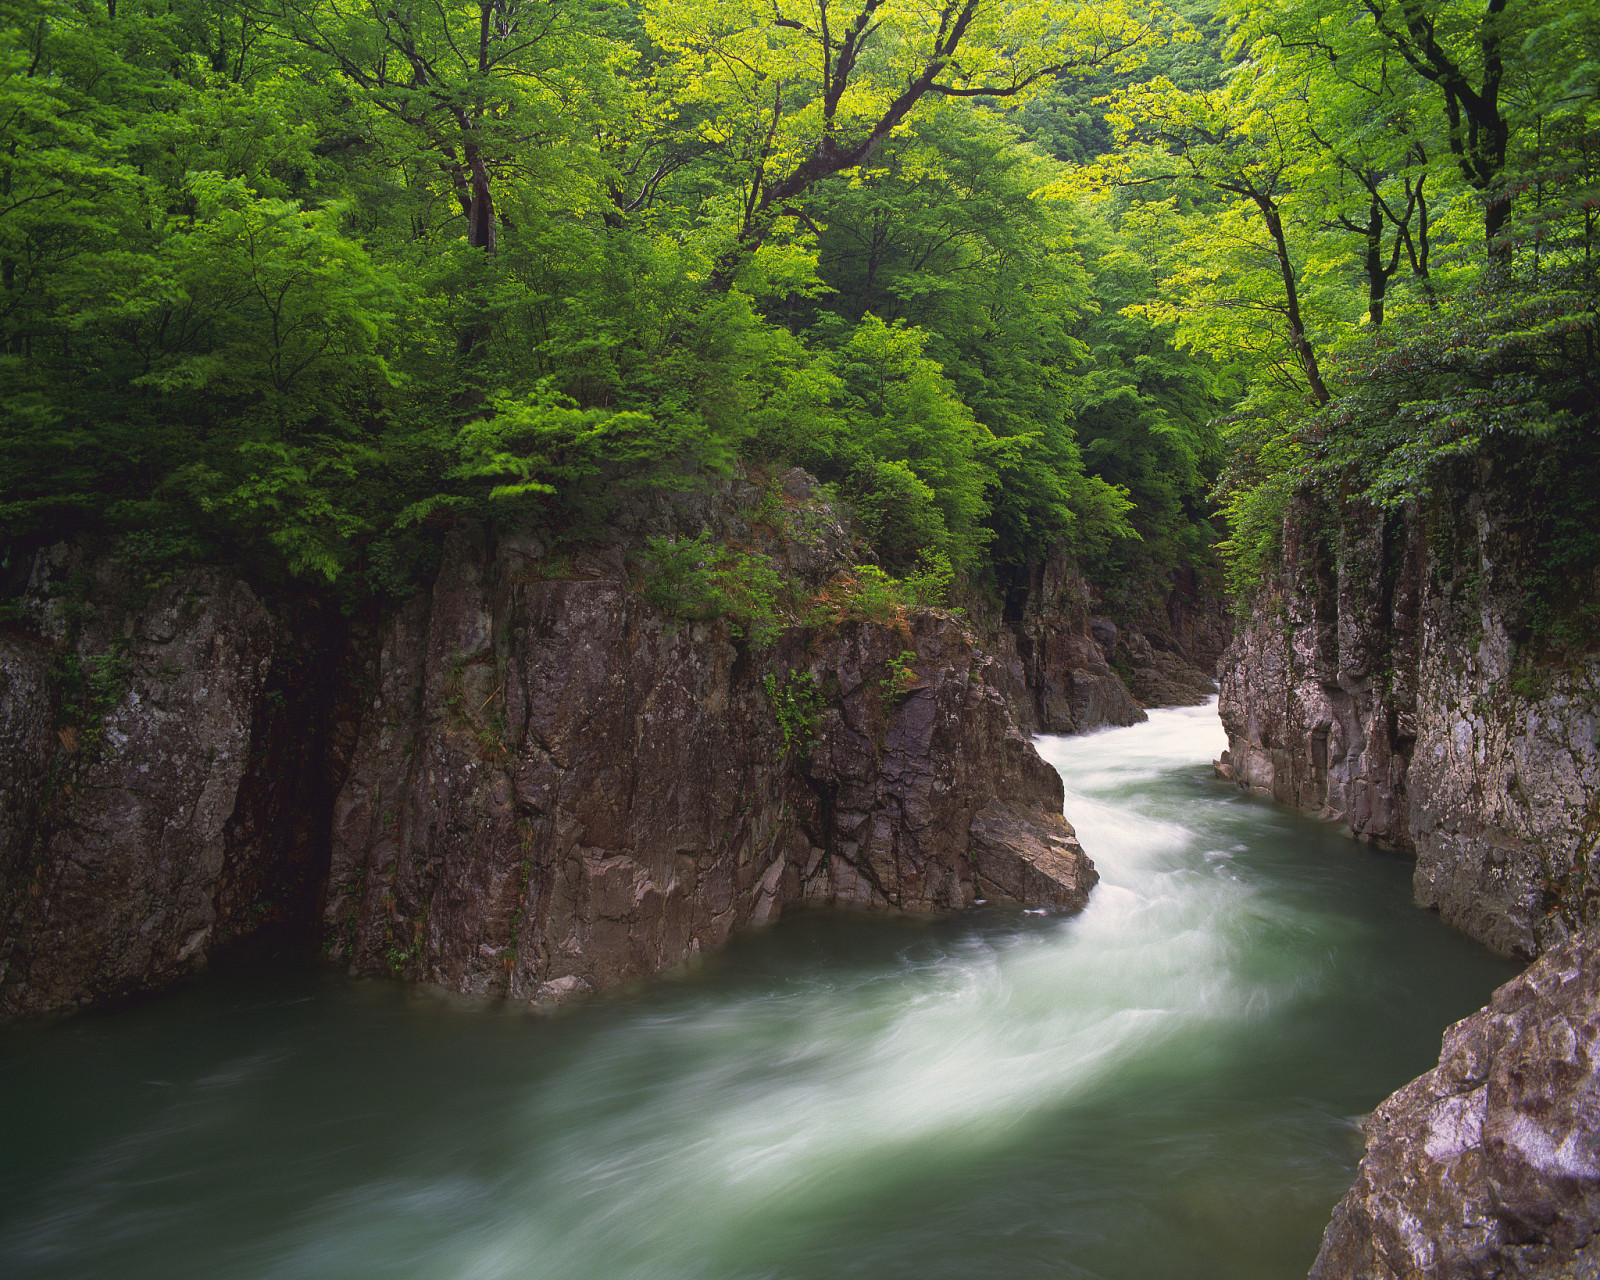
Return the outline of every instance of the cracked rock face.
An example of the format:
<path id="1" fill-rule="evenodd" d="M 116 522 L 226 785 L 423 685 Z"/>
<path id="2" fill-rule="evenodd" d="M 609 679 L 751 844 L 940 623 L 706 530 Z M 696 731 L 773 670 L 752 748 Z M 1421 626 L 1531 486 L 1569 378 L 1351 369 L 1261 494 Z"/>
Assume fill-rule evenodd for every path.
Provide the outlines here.
<path id="1" fill-rule="evenodd" d="M 1056 554 L 1034 568 L 1019 619 L 991 625 L 983 641 L 1001 664 L 1000 679 L 1022 727 L 1042 733 L 1076 733 L 1143 722 L 1146 707 L 1203 704 L 1217 689 L 1208 674 L 1226 643 L 1227 624 L 1218 601 L 1202 600 L 1192 575 L 1175 582 L 1165 600 L 1127 599 L 1119 601 L 1122 623 L 1090 614 L 1092 591 L 1071 559 Z"/>
<path id="2" fill-rule="evenodd" d="M 1413 1277 L 1465 1280 L 1494 1277 L 1586 1277 L 1596 1275 L 1600 1247 L 1591 1242 L 1600 1220 L 1600 939 L 1588 931 L 1552 951 L 1496 993 L 1487 1007 L 1446 1031 L 1438 1066 L 1386 1100 L 1366 1121 L 1367 1151 L 1355 1184 L 1335 1211 L 1311 1280 L 1398 1280 Z"/>
<path id="3" fill-rule="evenodd" d="M 632 589 L 620 551 L 598 552 L 576 564 L 573 578 L 543 579 L 539 547 L 522 538 L 494 542 L 470 533 L 451 537 L 437 583 L 398 616 L 386 637 L 351 774 L 336 807 L 325 925 L 330 953 L 358 971 L 402 973 L 459 991 L 549 1003 L 668 967 L 800 902 L 915 911 L 957 908 L 984 896 L 1073 910 L 1082 906 L 1096 876 L 1061 813 L 1061 783 L 1017 729 L 993 679 L 994 665 L 947 615 L 914 613 L 902 627 L 848 623 L 828 633 L 792 631 L 765 651 L 735 643 L 725 622 L 673 622 Z M 773 697 L 799 680 L 823 693 L 813 726 L 783 735 Z"/>
<path id="4" fill-rule="evenodd" d="M 1415 898 L 1468 934 L 1505 953 L 1532 956 L 1600 917 L 1600 885 L 1591 856 L 1600 840 L 1600 656 L 1555 656 L 1531 649 L 1524 638 L 1526 551 L 1517 534 L 1514 499 L 1481 475 L 1458 484 L 1448 505 L 1388 518 L 1352 503 L 1332 526 L 1305 503 L 1293 506 L 1285 526 L 1280 572 L 1257 599 L 1250 624 L 1224 656 L 1220 711 L 1231 742 L 1218 770 L 1238 785 L 1346 824 L 1358 838 L 1416 853 Z"/>
<path id="5" fill-rule="evenodd" d="M 33 1012 L 114 998 L 165 984 L 203 965 L 218 926 L 230 847 L 229 825 L 249 765 L 254 709 L 271 663 L 274 623 L 246 588 L 220 574 L 199 572 L 163 589 L 143 610 L 127 617 L 120 657 L 100 670 L 112 706 L 102 720 L 57 719 L 56 670 L 60 655 L 45 642 L 0 641 L 5 687 L 0 692 L 0 752 L 6 772 L 0 830 L 4 845 L 4 913 L 0 953 L 0 1013 Z M 90 664 L 109 647 L 91 626 L 72 655 Z"/>
<path id="6" fill-rule="evenodd" d="M 743 480 L 624 508 L 605 542 L 558 558 L 535 532 L 452 534 L 435 581 L 379 627 L 321 616 L 313 602 L 281 602 L 275 615 L 228 572 L 199 568 L 144 593 L 112 559 L 63 545 L 41 558 L 31 596 L 33 631 L 0 633 L 0 1018 L 96 1003 L 159 988 L 203 968 L 223 946 L 273 926 L 320 939 L 327 954 L 358 972 L 386 972 L 466 991 L 549 1003 L 663 969 L 801 902 L 913 911 L 955 909 L 982 896 L 1071 911 L 1082 906 L 1096 875 L 1061 813 L 1061 782 L 1020 733 L 1000 689 L 1002 670 L 949 614 L 921 611 L 889 624 L 790 630 L 766 650 L 744 644 L 727 621 L 674 622 L 643 599 L 626 554 L 648 536 L 707 530 L 723 542 L 762 550 L 814 588 L 851 561 L 852 541 L 809 477 L 795 470 L 764 491 Z M 95 671 L 92 700 L 72 684 L 73 663 Z"/>
<path id="7" fill-rule="evenodd" d="M 1072 734 L 1114 725 L 1131 725 L 1147 717 L 1087 629 L 1087 589 L 1080 579 L 1069 580 L 1067 592 L 1039 604 L 1039 588 L 1030 593 L 1028 611 L 1020 621 L 1003 624 L 994 621 L 986 630 L 982 642 L 998 663 L 995 675 L 1020 726 L 1030 732 Z"/>

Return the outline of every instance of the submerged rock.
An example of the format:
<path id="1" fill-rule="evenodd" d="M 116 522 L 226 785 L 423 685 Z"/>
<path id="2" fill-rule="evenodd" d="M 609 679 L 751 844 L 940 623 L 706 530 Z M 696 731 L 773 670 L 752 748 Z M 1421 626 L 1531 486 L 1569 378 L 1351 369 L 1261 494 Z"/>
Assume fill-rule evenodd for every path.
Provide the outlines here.
<path id="1" fill-rule="evenodd" d="M 1312 1280 L 1487 1279 L 1491 1277 L 1592 1277 L 1600 1258 L 1600 1067 L 1600 936 L 1587 932 L 1556 948 L 1495 994 L 1487 1007 L 1446 1031 L 1438 1066 L 1387 1099 L 1365 1122 L 1368 1148 L 1355 1184 L 1336 1209 L 1311 1275 Z"/>

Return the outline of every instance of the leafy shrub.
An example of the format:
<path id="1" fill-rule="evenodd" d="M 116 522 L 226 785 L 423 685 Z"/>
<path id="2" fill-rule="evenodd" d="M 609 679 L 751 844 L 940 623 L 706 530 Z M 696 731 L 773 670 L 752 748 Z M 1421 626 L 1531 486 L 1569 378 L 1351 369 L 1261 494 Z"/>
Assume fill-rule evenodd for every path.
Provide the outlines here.
<path id="1" fill-rule="evenodd" d="M 820 685 L 814 674 L 797 669 L 782 680 L 772 673 L 764 677 L 763 686 L 783 737 L 785 751 L 797 747 L 802 758 L 806 756 L 814 739 L 824 699 Z"/>
<path id="2" fill-rule="evenodd" d="M 738 551 L 713 543 L 709 532 L 692 539 L 663 536 L 650 537 L 639 556 L 646 566 L 642 590 L 646 599 L 669 616 L 689 620 L 704 620 L 725 615 L 735 623 L 735 635 L 746 635 L 755 646 L 770 644 L 783 627 L 781 601 L 790 588 L 770 558 L 760 553 Z"/>
<path id="3" fill-rule="evenodd" d="M 59 739 L 69 752 L 82 747 L 93 749 L 103 740 L 105 717 L 118 705 L 127 689 L 133 671 L 128 659 L 114 653 L 81 656 L 70 652 L 61 657 L 56 674 L 59 709 L 56 726 Z"/>
<path id="4" fill-rule="evenodd" d="M 903 581 L 904 588 L 911 601 L 918 606 L 932 608 L 944 604 L 949 589 L 953 581 L 954 571 L 949 559 L 943 552 L 926 550 L 919 554 L 917 568 L 907 575 Z"/>
<path id="5" fill-rule="evenodd" d="M 905 650 L 887 660 L 887 674 L 880 682 L 881 697 L 886 710 L 898 699 L 912 689 L 918 677 L 913 665 L 917 656 L 913 650 Z"/>
<path id="6" fill-rule="evenodd" d="M 868 621 L 882 623 L 897 619 L 913 603 L 905 589 L 904 584 L 876 566 L 855 566 L 854 586 L 850 598 L 852 616 Z"/>

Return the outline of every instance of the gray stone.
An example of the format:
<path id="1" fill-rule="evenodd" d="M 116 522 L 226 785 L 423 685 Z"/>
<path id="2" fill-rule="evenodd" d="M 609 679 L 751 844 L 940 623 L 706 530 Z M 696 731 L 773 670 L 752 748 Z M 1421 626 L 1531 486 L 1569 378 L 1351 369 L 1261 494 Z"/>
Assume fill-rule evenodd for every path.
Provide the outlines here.
<path id="1" fill-rule="evenodd" d="M 38 557 L 28 600 L 32 634 L 0 637 L 0 1017 L 74 1007 L 157 989 L 202 969 L 224 947 L 275 924 L 319 935 L 326 953 L 355 972 L 392 973 L 464 993 L 551 1003 L 671 966 L 801 901 L 910 912 L 959 908 L 981 895 L 1066 911 L 1082 907 L 1095 875 L 1061 812 L 1061 782 L 1020 733 L 1001 685 L 1008 672 L 951 612 L 914 610 L 892 623 L 787 629 L 770 649 L 751 648 L 725 619 L 685 622 L 665 617 L 640 594 L 635 555 L 645 537 L 707 533 L 768 554 L 812 589 L 864 558 L 813 479 L 793 471 L 627 501 L 598 542 L 558 556 L 540 531 L 463 527 L 447 537 L 436 579 L 378 626 L 349 628 L 306 604 L 272 615 L 239 579 L 220 569 L 192 569 L 144 598 L 113 557 L 63 545 Z M 114 659 L 121 677 L 92 725 L 61 717 L 57 675 L 70 657 Z M 803 672 L 824 694 L 812 735 L 785 744 L 764 680 L 792 683 Z M 72 610 L 60 585 L 93 581 Z M 909 661 L 910 681 L 892 679 L 891 661 Z"/>
<path id="2" fill-rule="evenodd" d="M 381 644 L 378 700 L 389 712 L 368 716 L 336 811 L 324 925 L 332 954 L 358 972 L 397 972 L 459 991 L 547 1003 L 674 965 L 801 901 L 909 911 L 956 909 L 983 895 L 1071 911 L 1083 905 L 1095 874 L 1061 814 L 1061 782 L 1017 730 L 983 653 L 956 619 L 936 611 L 913 612 L 899 625 L 844 624 L 828 631 L 792 629 L 764 652 L 737 643 L 726 622 L 676 623 L 645 603 L 620 567 L 591 577 L 545 580 L 525 573 L 485 535 L 468 530 L 450 537 L 437 582 L 393 619 Z M 785 747 L 763 679 L 792 682 L 802 672 L 827 694 L 812 742 Z M 910 687 L 889 690 L 889 659 L 913 653 Z"/>
<path id="3" fill-rule="evenodd" d="M 1465 1280 L 1505 1276 L 1572 1277 L 1596 1275 L 1595 1231 L 1600 1222 L 1600 938 L 1587 931 L 1547 955 L 1495 993 L 1488 1006 L 1445 1032 L 1438 1066 L 1390 1097 L 1366 1119 L 1367 1150 L 1354 1185 L 1336 1209 L 1311 1275 L 1312 1280 L 1396 1280 L 1413 1277 Z"/>
<path id="4" fill-rule="evenodd" d="M 168 983 L 205 965 L 217 933 L 235 928 L 222 904 L 230 846 L 229 825 L 250 765 L 254 715 L 275 648 L 273 622 L 248 589 L 224 575 L 198 570 L 159 590 L 144 608 L 128 615 L 130 642 L 108 658 L 107 616 L 85 629 L 70 651 L 9 642 L 0 649 L 5 685 L 0 691 L 0 751 L 6 755 L 0 837 L 5 863 L 3 934 L 0 938 L 0 1012 L 13 1015 L 100 1001 Z M 51 685 L 58 662 L 67 654 L 89 665 L 104 660 L 116 701 L 103 716 L 70 717 L 52 733 L 58 709 Z M 89 565 L 109 593 L 106 565 Z"/>
<path id="5" fill-rule="evenodd" d="M 1239 785 L 1348 825 L 1355 837 L 1416 854 L 1415 897 L 1461 930 L 1503 952 L 1531 957 L 1596 917 L 1600 895 L 1590 857 L 1600 836 L 1600 755 L 1592 729 L 1600 715 L 1600 656 L 1535 654 L 1516 641 L 1523 624 L 1525 580 L 1506 495 L 1464 488 L 1452 492 L 1453 507 L 1391 519 L 1351 502 L 1330 531 L 1320 512 L 1297 502 L 1285 523 L 1280 572 L 1262 588 L 1250 621 L 1223 659 L 1221 714 L 1230 739 L 1226 773 Z M 1466 533 L 1453 539 L 1428 533 L 1443 524 Z"/>

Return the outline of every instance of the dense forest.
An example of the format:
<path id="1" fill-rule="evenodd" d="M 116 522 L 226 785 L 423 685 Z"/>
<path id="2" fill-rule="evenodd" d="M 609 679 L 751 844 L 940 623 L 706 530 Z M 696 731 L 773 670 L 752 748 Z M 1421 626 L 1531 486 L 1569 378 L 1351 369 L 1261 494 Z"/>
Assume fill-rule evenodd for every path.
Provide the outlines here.
<path id="1" fill-rule="evenodd" d="M 953 579 L 998 594 L 1053 548 L 1067 549 L 1105 589 L 1189 569 L 1245 592 L 1268 567 L 1287 503 L 1298 489 L 1397 508 L 1417 499 L 1446 460 L 1512 448 L 1548 501 L 1549 595 L 1600 557 L 1596 248 L 1600 221 L 1600 9 L 1549 0 L 1220 0 L 1217 6 L 978 0 L 4 0 L 0 66 L 0 540 L 13 577 L 39 545 L 76 533 L 104 536 L 151 576 L 192 558 L 237 562 L 263 583 L 307 583 L 346 602 L 403 597 L 428 570 L 442 529 L 461 517 L 536 519 L 580 539 L 631 486 L 683 485 L 738 465 L 807 467 L 852 511 L 886 571 L 932 597 Z"/>

